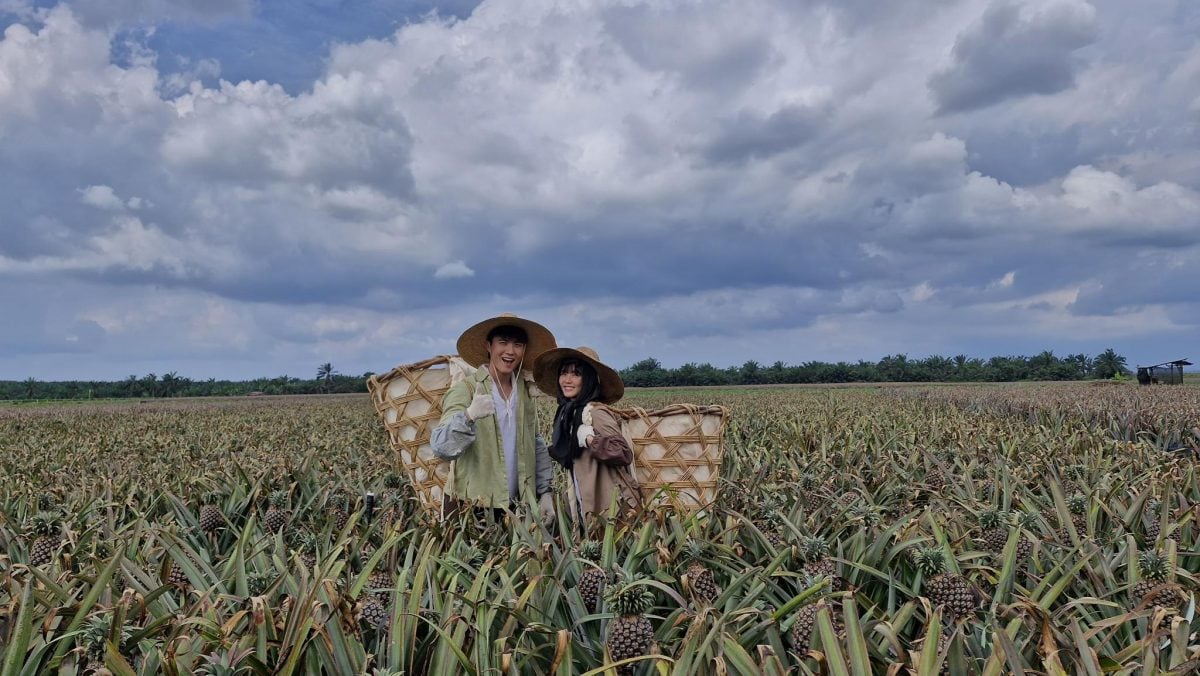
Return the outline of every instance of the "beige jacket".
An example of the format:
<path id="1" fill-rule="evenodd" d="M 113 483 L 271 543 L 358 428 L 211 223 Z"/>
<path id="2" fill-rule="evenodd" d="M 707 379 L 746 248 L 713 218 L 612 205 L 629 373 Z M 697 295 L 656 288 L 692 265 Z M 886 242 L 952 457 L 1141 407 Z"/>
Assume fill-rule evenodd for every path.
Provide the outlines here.
<path id="1" fill-rule="evenodd" d="M 592 442 L 573 463 L 570 508 L 572 519 L 583 526 L 594 514 L 607 514 L 615 493 L 619 493 L 618 504 L 618 515 L 623 515 L 641 508 L 641 498 L 636 477 L 631 466 L 622 467 L 602 464 L 595 459 L 590 450 L 605 436 L 622 436 L 621 426 L 618 419 L 607 406 L 594 402 L 587 405 L 582 416 L 582 423 L 592 425 L 595 432 Z"/>

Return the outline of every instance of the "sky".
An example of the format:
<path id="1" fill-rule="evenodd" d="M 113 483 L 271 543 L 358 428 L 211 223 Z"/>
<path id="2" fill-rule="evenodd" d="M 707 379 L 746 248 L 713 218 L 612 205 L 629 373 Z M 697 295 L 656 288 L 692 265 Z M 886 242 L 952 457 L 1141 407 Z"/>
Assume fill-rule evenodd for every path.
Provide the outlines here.
<path id="1" fill-rule="evenodd" d="M 562 346 L 588 345 L 618 369 L 652 355 L 666 365 L 878 360 L 886 355 L 1096 354 L 1112 346 L 1133 365 L 1200 355 L 1200 4 L 1190 0 L 892 0 L 483 0 L 295 0 L 0 0 L 0 379 L 107 379 L 172 371 L 191 378 L 313 377 L 320 363 L 354 375 L 453 352 L 458 334 L 480 319 L 510 311 L 549 326 Z"/>

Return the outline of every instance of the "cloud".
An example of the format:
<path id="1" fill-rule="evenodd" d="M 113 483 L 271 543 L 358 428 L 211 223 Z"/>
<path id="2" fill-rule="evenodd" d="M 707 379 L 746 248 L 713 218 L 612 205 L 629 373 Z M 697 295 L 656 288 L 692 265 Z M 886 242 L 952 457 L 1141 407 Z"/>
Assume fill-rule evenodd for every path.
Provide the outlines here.
<path id="1" fill-rule="evenodd" d="M 929 85 L 942 113 L 961 112 L 992 105 L 1008 99 L 1037 94 L 1052 94 L 1074 86 L 1078 66 L 1073 53 L 1097 40 L 1099 30 L 1094 7 L 1082 0 L 1059 0 L 1021 5 L 1005 0 L 998 0 L 990 5 L 977 24 L 960 34 L 954 45 L 951 66 L 930 76 Z"/>
<path id="2" fill-rule="evenodd" d="M 101 209 L 108 210 L 121 210 L 125 208 L 125 204 L 117 197 L 113 189 L 109 186 L 89 186 L 80 190 L 82 203 Z"/>
<path id="3" fill-rule="evenodd" d="M 461 260 L 457 260 L 440 266 L 434 273 L 434 279 L 452 279 L 470 277 L 474 276 L 475 272 Z"/>
<path id="4" fill-rule="evenodd" d="M 882 355 L 938 331 L 941 343 L 995 346 L 986 329 L 1014 340 L 1066 340 L 1068 324 L 1135 332 L 1126 315 L 1169 316 L 1185 302 L 1149 261 L 1136 267 L 1144 282 L 1120 285 L 1132 255 L 1193 257 L 1200 212 L 1200 138 L 1195 119 L 1196 47 L 1182 20 L 1154 2 L 1137 11 L 1108 1 L 1035 4 L 903 1 L 890 4 L 711 0 L 693 3 L 556 4 L 538 0 L 490 1 L 390 24 L 381 5 L 371 5 L 376 25 L 317 45 L 285 38 L 286 22 L 261 32 L 261 72 L 250 59 L 233 68 L 211 41 L 297 13 L 324 17 L 322 6 L 285 11 L 227 1 L 212 8 L 122 1 L 106 17 L 63 6 L 22 13 L 0 40 L 0 197 L 7 207 L 0 242 L 0 280 L 48 292 L 68 288 L 90 302 L 13 310 L 66 336 L 78 322 L 94 322 L 106 332 L 92 356 L 120 372 L 171 357 L 283 371 L 293 363 L 348 360 L 344 373 L 441 352 L 471 320 L 500 308 L 535 313 L 589 345 L 596 326 L 613 321 L 606 349 L 620 365 L 656 349 L 697 361 L 784 358 Z M 130 328 L 145 307 L 149 322 L 184 328 L 188 339 L 173 349 L 168 331 Z M 308 80 L 280 66 L 289 56 L 317 66 Z M 162 44 L 199 39 L 183 56 Z M 222 331 L 237 348 L 220 357 Z"/>

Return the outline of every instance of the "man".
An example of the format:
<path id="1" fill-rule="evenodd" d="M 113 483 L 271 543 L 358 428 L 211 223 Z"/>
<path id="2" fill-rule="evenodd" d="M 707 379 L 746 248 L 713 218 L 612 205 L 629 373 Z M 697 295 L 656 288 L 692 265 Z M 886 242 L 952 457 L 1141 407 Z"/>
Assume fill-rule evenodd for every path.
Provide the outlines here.
<path id="1" fill-rule="evenodd" d="M 553 470 L 545 441 L 537 431 L 537 413 L 522 371 L 532 371 L 534 359 L 541 353 L 557 347 L 553 334 L 539 324 L 508 313 L 479 322 L 465 331 L 457 341 L 458 355 L 477 370 L 470 376 L 452 386 L 443 397 L 441 418 L 431 437 L 431 448 L 439 458 L 454 462 L 446 491 L 446 508 L 456 508 L 460 505 L 492 510 L 497 515 L 510 508 L 537 499 L 542 520 L 549 526 L 555 517 L 551 485 Z"/>

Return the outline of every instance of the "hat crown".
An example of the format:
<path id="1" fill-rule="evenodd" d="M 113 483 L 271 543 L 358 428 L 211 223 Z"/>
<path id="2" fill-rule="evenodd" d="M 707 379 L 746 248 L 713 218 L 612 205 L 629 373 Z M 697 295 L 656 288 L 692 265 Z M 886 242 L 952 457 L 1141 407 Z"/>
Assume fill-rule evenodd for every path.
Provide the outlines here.
<path id="1" fill-rule="evenodd" d="M 601 361 L 599 357 L 597 352 L 593 349 L 589 347 L 585 346 L 580 346 L 576 348 L 577 351 L 582 353 L 592 359 L 597 361 Z"/>

